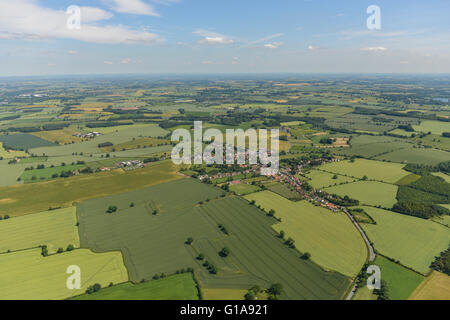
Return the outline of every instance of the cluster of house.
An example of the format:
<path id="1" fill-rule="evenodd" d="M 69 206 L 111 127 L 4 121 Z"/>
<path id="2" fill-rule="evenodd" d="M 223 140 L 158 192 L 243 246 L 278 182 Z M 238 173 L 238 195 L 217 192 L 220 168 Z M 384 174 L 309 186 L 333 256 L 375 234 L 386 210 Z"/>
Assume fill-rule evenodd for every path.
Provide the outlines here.
<path id="1" fill-rule="evenodd" d="M 101 135 L 101 133 L 97 132 L 90 132 L 88 133 L 77 133 L 73 134 L 73 136 L 81 138 L 93 138 Z"/>
<path id="2" fill-rule="evenodd" d="M 36 98 L 42 97 L 46 97 L 49 95 L 47 94 L 20 94 L 19 97 L 38 97 Z"/>
<path id="3" fill-rule="evenodd" d="M 118 163 L 117 166 L 119 168 L 141 168 L 145 166 L 143 162 L 139 160 L 130 160 L 128 161 L 123 161 Z"/>

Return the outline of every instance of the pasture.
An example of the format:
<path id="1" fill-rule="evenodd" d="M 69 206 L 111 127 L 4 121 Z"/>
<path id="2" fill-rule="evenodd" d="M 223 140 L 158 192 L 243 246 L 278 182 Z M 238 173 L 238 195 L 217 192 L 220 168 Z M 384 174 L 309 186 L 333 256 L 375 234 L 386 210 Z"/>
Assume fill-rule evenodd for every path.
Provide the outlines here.
<path id="1" fill-rule="evenodd" d="M 0 272 L 0 281 L 2 288 L 0 295 L 0 300 L 58 300 L 67 298 L 84 293 L 89 286 L 98 283 L 105 287 L 112 283 L 116 284 L 128 281 L 127 271 L 123 263 L 121 252 L 94 253 L 89 250 L 81 249 L 43 257 L 40 248 L 26 250 L 3 254 L 0 254 L 0 265 L 5 272 Z M 72 265 L 76 265 L 80 267 L 81 271 L 81 290 L 69 290 L 66 285 L 67 279 L 70 275 L 66 273 L 67 268 Z"/>
<path id="2" fill-rule="evenodd" d="M 229 189 L 234 192 L 238 195 L 244 195 L 260 191 L 261 190 L 258 186 L 254 185 L 241 183 L 242 184 L 232 185 L 229 188 Z"/>
<path id="3" fill-rule="evenodd" d="M 364 210 L 375 220 L 377 224 L 361 224 L 368 237 L 374 244 L 375 249 L 385 256 L 399 261 L 404 265 L 426 275 L 429 271 L 429 266 L 436 256 L 448 248 L 450 236 L 450 229 L 435 222 L 401 214 L 381 209 L 369 207 L 364 207 Z"/>
<path id="4" fill-rule="evenodd" d="M 376 160 L 383 160 L 395 162 L 400 163 L 413 163 L 429 165 L 436 165 L 442 162 L 449 161 L 450 159 L 450 153 L 445 151 L 429 148 L 415 148 L 409 147 L 401 150 L 397 150 L 392 152 L 375 157 Z"/>
<path id="5" fill-rule="evenodd" d="M 347 184 L 343 184 L 325 189 L 323 190 L 330 194 L 336 194 L 342 197 L 346 196 L 346 195 L 353 199 L 359 200 L 361 205 L 381 206 L 385 208 L 391 208 L 397 202 L 396 198 L 398 187 L 394 185 L 375 181 L 358 181 L 356 182 Z"/>
<path id="6" fill-rule="evenodd" d="M 72 244 L 75 248 L 79 247 L 80 243 L 78 232 L 76 214 L 76 207 L 67 208 L 41 212 L 0 221 L 0 234 L 2 234 L 2 239 L 0 242 L 0 254 L 8 251 L 14 251 L 37 247 L 42 245 L 46 245 L 50 254 L 55 252 L 60 248 L 66 249 L 68 245 Z"/>
<path id="7" fill-rule="evenodd" d="M 426 133 L 430 132 L 433 134 L 440 135 L 444 132 L 450 132 L 450 122 L 438 121 L 425 120 L 420 123 L 420 125 L 413 126 L 414 130 L 417 131 Z"/>
<path id="8" fill-rule="evenodd" d="M 448 275 L 435 271 L 433 271 L 431 275 L 424 279 L 423 281 L 411 295 L 408 300 L 450 300 L 450 278 Z"/>
<path id="9" fill-rule="evenodd" d="M 5 187 L 0 187 L 0 212 L 7 214 L 13 217 L 46 210 L 50 207 L 66 207 L 71 206 L 75 202 L 80 202 L 89 199 L 130 191 L 182 178 L 176 174 L 176 169 L 170 160 L 149 165 L 145 168 L 127 172 L 119 169 L 108 172 L 104 172 L 86 175 L 81 175 L 65 179 L 58 179 L 40 183 L 24 184 Z"/>
<path id="10" fill-rule="evenodd" d="M 63 172 L 69 171 L 74 172 L 87 166 L 85 165 L 65 165 L 67 166 L 46 167 L 48 168 L 41 169 L 25 170 L 20 177 L 23 182 L 28 182 L 49 181 L 47 180 L 55 179 L 54 175 L 58 176 Z"/>
<path id="11" fill-rule="evenodd" d="M 289 200 L 295 201 L 300 200 L 302 200 L 302 196 L 294 189 L 294 190 L 291 189 L 292 187 L 286 184 L 281 183 L 277 182 L 271 182 L 264 184 L 267 188 L 269 190 L 272 192 L 277 194 Z"/>
<path id="12" fill-rule="evenodd" d="M 320 189 L 325 187 L 329 187 L 347 182 L 351 182 L 356 181 L 356 179 L 340 175 L 338 175 L 318 170 L 312 170 L 306 175 L 310 180 L 307 182 L 316 189 Z M 336 176 L 336 180 L 332 178 Z"/>
<path id="13" fill-rule="evenodd" d="M 354 177 L 360 179 L 366 176 L 370 179 L 390 183 L 394 183 L 411 173 L 403 170 L 404 165 L 395 163 L 389 163 L 363 159 L 355 159 L 355 162 L 347 161 L 341 161 L 328 163 L 321 166 L 320 169 L 325 171 L 350 177 Z"/>
<path id="14" fill-rule="evenodd" d="M 249 201 L 254 200 L 268 213 L 272 208 L 276 211 L 275 216 L 282 219 L 282 222 L 272 226 L 278 232 L 282 230 L 286 232 L 286 238 L 290 237 L 295 240 L 296 246 L 300 252 L 310 252 L 312 260 L 323 267 L 328 270 L 334 270 L 349 276 L 356 276 L 365 262 L 367 255 L 367 250 L 364 241 L 359 233 L 345 214 L 340 212 L 335 213 L 327 209 L 315 206 L 306 201 L 294 202 L 288 200 L 278 195 L 268 191 L 266 191 L 244 196 Z"/>
<path id="15" fill-rule="evenodd" d="M 74 297 L 70 300 L 198 300 L 198 292 L 191 273 L 185 273 L 169 276 L 169 277 L 157 280 L 153 280 L 138 284 L 133 284 L 129 282 L 116 285 L 112 287 L 104 288 L 97 292 L 90 294 L 85 294 Z"/>
<path id="16" fill-rule="evenodd" d="M 381 271 L 381 279 L 386 281 L 388 291 L 390 300 L 406 300 L 422 281 L 423 281 L 424 277 L 419 274 L 393 262 L 381 256 L 378 256 L 373 264 L 379 266 Z"/>

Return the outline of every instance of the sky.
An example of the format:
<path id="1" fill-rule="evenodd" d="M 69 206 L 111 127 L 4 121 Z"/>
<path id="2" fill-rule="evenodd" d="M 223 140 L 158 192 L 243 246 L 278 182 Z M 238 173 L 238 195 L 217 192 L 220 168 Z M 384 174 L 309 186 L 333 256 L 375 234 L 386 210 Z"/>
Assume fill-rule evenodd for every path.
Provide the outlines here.
<path id="1" fill-rule="evenodd" d="M 0 0 L 0 76 L 62 75 L 85 74 L 239 73 L 450 73 L 450 1 L 444 0 L 177 0 Z M 367 12 L 368 7 L 376 5 L 380 11 L 379 19 L 372 20 L 373 12 Z M 380 24 L 378 29 L 368 28 L 367 19 Z M 68 7 L 76 9 L 68 13 Z"/>

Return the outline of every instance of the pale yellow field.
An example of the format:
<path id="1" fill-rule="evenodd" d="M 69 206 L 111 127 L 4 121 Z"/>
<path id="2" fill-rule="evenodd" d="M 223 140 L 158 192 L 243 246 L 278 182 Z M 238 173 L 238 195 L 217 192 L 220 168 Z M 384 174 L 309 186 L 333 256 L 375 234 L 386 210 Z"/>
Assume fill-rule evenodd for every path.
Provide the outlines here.
<path id="1" fill-rule="evenodd" d="M 70 243 L 75 247 L 79 247 L 80 243 L 78 232 L 76 225 L 77 221 L 75 207 L 42 212 L 8 219 L 0 221 L 0 253 L 26 249 L 37 247 L 41 245 L 47 245 L 49 253 L 55 253 L 60 247 L 65 250 Z"/>
<path id="2" fill-rule="evenodd" d="M 317 207 L 306 201 L 294 202 L 269 191 L 265 191 L 246 195 L 245 197 L 248 201 L 255 200 L 257 205 L 260 205 L 268 213 L 272 208 L 276 211 L 275 216 L 282 219 L 282 222 L 272 226 L 278 232 L 282 230 L 286 232 L 286 238 L 291 237 L 295 240 L 295 244 L 300 252 L 310 252 L 312 260 L 323 267 L 328 270 L 334 270 L 349 276 L 356 276 L 366 260 L 367 256 L 367 248 L 361 236 L 348 217 L 342 212 L 335 212 L 321 207 Z"/>
<path id="3" fill-rule="evenodd" d="M 111 252 L 98 254 L 86 249 L 78 249 L 70 252 L 66 252 L 45 257 L 41 256 L 41 249 L 37 248 L 18 252 L 0 254 L 0 300 L 60 300 L 84 293 L 89 286 L 98 283 L 105 287 L 112 283 L 116 284 L 128 281 L 128 275 L 120 252 Z M 69 276 L 66 272 L 68 267 L 74 265 L 78 266 L 81 271 L 81 290 L 69 290 L 66 283 Z"/>
<path id="4" fill-rule="evenodd" d="M 26 152 L 22 151 L 8 151 L 3 148 L 3 145 L 1 141 L 0 143 L 0 157 L 2 157 L 4 159 L 12 159 L 16 157 L 27 157 L 29 156 Z"/>
<path id="5" fill-rule="evenodd" d="M 450 300 L 450 277 L 445 274 L 435 271 L 431 275 L 425 279 L 424 280 L 411 295 L 408 300 Z"/>
<path id="6" fill-rule="evenodd" d="M 72 141 L 76 142 L 80 142 L 84 139 L 77 137 L 73 136 L 76 132 L 70 129 L 66 128 L 65 129 L 59 130 L 44 131 L 32 133 L 33 135 L 38 137 L 52 142 L 56 142 L 60 144 L 71 143 Z"/>

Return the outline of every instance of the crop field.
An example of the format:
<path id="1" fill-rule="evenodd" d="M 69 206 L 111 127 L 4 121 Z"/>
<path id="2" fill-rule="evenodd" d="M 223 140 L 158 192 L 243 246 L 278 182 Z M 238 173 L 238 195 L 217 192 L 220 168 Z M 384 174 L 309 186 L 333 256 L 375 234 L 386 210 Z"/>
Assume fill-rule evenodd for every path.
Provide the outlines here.
<path id="1" fill-rule="evenodd" d="M 182 268 L 193 267 L 202 287 L 210 289 L 238 289 L 245 290 L 255 284 L 267 287 L 273 282 L 284 280 L 287 298 L 312 297 L 322 298 L 342 295 L 348 285 L 348 278 L 332 273 L 327 275 L 312 263 L 302 261 L 294 251 L 288 248 L 276 238 L 270 227 L 274 220 L 266 216 L 243 200 L 236 197 L 214 200 L 222 191 L 190 179 L 155 186 L 150 188 L 112 197 L 87 201 L 79 205 L 78 210 L 80 225 L 80 234 L 82 247 L 89 247 L 96 251 L 122 250 L 130 278 L 134 282 L 152 278 L 157 273 L 171 274 Z M 204 253 L 207 260 L 215 264 L 219 270 L 217 275 L 210 274 L 196 257 L 200 252 Z M 277 252 L 275 256 L 257 253 L 261 243 Z M 233 255 L 226 259 L 219 257 L 218 252 L 225 245 L 231 249 Z M 118 212 L 108 215 L 105 211 L 110 204 L 118 205 Z M 230 232 L 228 236 L 219 230 L 218 224 L 224 224 Z M 300 280 L 305 272 L 315 279 L 318 284 L 309 278 Z M 301 285 L 291 288 L 290 281 L 300 281 Z M 189 246 L 184 243 L 189 236 L 195 241 Z M 208 196 L 211 200 L 201 205 L 196 205 L 200 200 L 204 201 Z M 287 278 L 287 269 L 296 276 Z M 179 196 L 175 199 L 170 195 L 176 192 Z M 279 266 L 280 259 L 287 262 Z M 278 271 L 271 270 L 275 264 Z M 152 214 L 156 207 L 158 214 Z M 132 201 L 134 206 L 130 207 Z"/>
<path id="2" fill-rule="evenodd" d="M 377 136 L 361 135 L 352 138 L 350 142 L 352 148 L 347 148 L 343 149 L 333 150 L 334 153 L 339 154 L 350 156 L 358 156 L 370 158 L 384 153 L 406 148 L 411 146 L 411 144 L 399 139 L 391 137 Z"/>
<path id="3" fill-rule="evenodd" d="M 77 142 L 81 142 L 83 139 L 79 137 L 73 136 L 76 132 L 75 129 L 66 128 L 59 130 L 42 131 L 33 133 L 31 134 L 42 139 L 53 142 L 59 144 L 64 144 Z"/>
<path id="4" fill-rule="evenodd" d="M 5 148 L 17 150 L 27 150 L 33 148 L 43 147 L 54 146 L 55 144 L 49 141 L 40 138 L 30 134 L 11 134 L 9 135 L 0 135 L 0 140 Z"/>
<path id="5" fill-rule="evenodd" d="M 217 262 L 224 266 L 219 268 L 218 279 L 212 279 L 205 277 L 205 272 L 199 272 L 198 277 L 201 284 L 206 288 L 233 288 L 232 284 L 235 283 L 236 288 L 247 289 L 255 284 L 259 285 L 263 288 L 267 288 L 272 283 L 280 282 L 284 288 L 284 293 L 281 298 L 286 299 L 336 299 L 342 296 L 348 286 L 348 278 L 333 272 L 325 272 L 311 261 L 306 261 L 299 258 L 299 254 L 296 250 L 290 249 L 277 237 L 271 226 L 275 220 L 266 216 L 259 210 L 240 198 L 233 197 L 210 202 L 204 206 L 196 207 L 195 210 L 200 212 L 217 224 L 224 224 L 229 230 L 229 235 L 220 242 L 211 239 L 208 241 L 193 245 L 197 251 L 204 252 L 206 257 L 216 263 L 215 258 L 224 259 L 217 256 L 217 252 L 223 244 L 230 248 L 231 253 L 226 262 Z M 196 249 L 198 244 L 200 250 Z"/>
<path id="6" fill-rule="evenodd" d="M 229 189 L 239 195 L 244 195 L 256 192 L 261 190 L 258 186 L 249 184 L 240 184 L 236 185 L 233 185 L 229 187 Z"/>
<path id="7" fill-rule="evenodd" d="M 385 208 L 391 208 L 397 202 L 396 198 L 398 187 L 394 185 L 375 181 L 359 181 L 352 183 L 344 184 L 324 189 L 327 193 L 336 194 L 342 197 L 346 196 L 346 195 L 353 199 L 359 200 L 360 204 L 364 204 L 374 206 L 381 206 Z"/>
<path id="8" fill-rule="evenodd" d="M 273 226 L 277 232 L 282 230 L 286 232 L 286 237 L 290 237 L 295 240 L 296 246 L 300 252 L 310 252 L 312 260 L 326 269 L 330 270 L 334 270 L 349 276 L 354 276 L 358 273 L 365 261 L 367 256 L 367 250 L 364 241 L 359 233 L 345 214 L 340 212 L 335 213 L 330 210 L 315 206 L 306 201 L 294 202 L 288 200 L 278 195 L 268 191 L 258 193 L 249 195 L 245 197 L 248 201 L 255 200 L 257 205 L 261 205 L 267 213 L 271 208 L 276 211 L 275 216 L 281 218 L 282 222 Z"/>
<path id="9" fill-rule="evenodd" d="M 28 300 L 50 300 L 63 299 L 84 293 L 89 286 L 98 283 L 105 287 L 112 283 L 116 284 L 128 281 L 127 271 L 123 263 L 121 252 L 96 253 L 83 249 L 78 249 L 73 251 L 42 257 L 40 248 L 1 254 L 0 255 L 0 265 L 5 272 L 0 273 L 0 282 L 2 285 L 2 290 L 0 290 L 0 300 L 7 300 L 19 299 Z M 67 279 L 70 275 L 66 273 L 67 268 L 72 265 L 76 265 L 80 267 L 81 271 L 81 290 L 69 290 L 66 285 Z"/>
<path id="10" fill-rule="evenodd" d="M 400 263 L 425 275 L 429 270 L 429 266 L 436 256 L 449 247 L 450 229 L 435 222 L 380 209 L 369 207 L 364 207 L 364 209 L 377 223 L 376 225 L 372 224 L 363 224 L 362 226 L 370 240 L 374 243 L 375 249 L 385 256 L 400 261 Z"/>
<path id="11" fill-rule="evenodd" d="M 76 207 L 67 208 L 41 212 L 0 221 L 0 234 L 2 234 L 2 239 L 0 242 L 0 254 L 9 251 L 14 251 L 37 247 L 41 245 L 46 245 L 50 254 L 55 252 L 60 248 L 66 249 L 68 245 L 72 244 L 75 248 L 79 247 L 80 243 L 78 232 L 76 214 Z"/>
<path id="12" fill-rule="evenodd" d="M 420 125 L 414 126 L 413 127 L 415 131 L 418 131 L 426 133 L 430 132 L 433 134 L 440 135 L 444 132 L 450 132 L 450 122 L 437 121 L 433 121 L 427 120 L 421 122 Z"/>
<path id="13" fill-rule="evenodd" d="M 337 179 L 332 179 L 335 175 L 335 174 L 330 173 L 318 170 L 311 170 L 306 176 L 310 179 L 309 184 L 314 187 L 314 188 L 319 189 L 326 187 L 330 187 L 332 186 L 341 184 L 345 182 L 352 182 L 356 181 L 356 179 L 340 175 L 336 175 L 336 178 Z"/>
<path id="14" fill-rule="evenodd" d="M 171 143 L 170 142 L 169 140 L 154 138 L 139 138 L 134 140 L 107 147 L 101 148 L 102 151 L 105 152 L 121 151 L 133 149 L 138 149 L 146 147 L 152 147 L 167 144 Z"/>
<path id="15" fill-rule="evenodd" d="M 407 176 L 403 177 L 403 178 L 396 182 L 396 184 L 400 186 L 403 185 L 408 185 L 420 179 L 422 177 L 420 176 L 412 173 Z"/>
<path id="16" fill-rule="evenodd" d="M 376 160 L 383 160 L 401 163 L 413 163 L 429 165 L 436 165 L 442 162 L 449 161 L 450 157 L 450 153 L 445 151 L 435 149 L 427 148 L 410 148 L 412 147 L 398 150 L 392 152 L 375 157 Z"/>
<path id="17" fill-rule="evenodd" d="M 343 161 L 328 163 L 320 167 L 320 169 L 329 172 L 346 176 L 359 178 L 360 179 L 366 176 L 370 179 L 390 183 L 394 183 L 411 173 L 403 170 L 404 165 L 395 163 L 389 163 L 363 159 L 357 159 L 353 162 L 349 161 Z"/>
<path id="18" fill-rule="evenodd" d="M 189 213 L 197 203 L 208 198 L 213 199 L 222 193 L 220 189 L 203 184 L 193 179 L 184 179 L 131 192 L 108 197 L 89 200 L 78 205 L 77 212 L 80 224 L 79 228 L 82 247 L 91 248 L 95 251 L 123 250 L 125 261 L 130 274 L 130 280 L 137 282 L 143 279 L 151 279 L 155 273 L 162 273 L 171 274 L 182 268 L 186 268 L 192 266 L 192 258 L 186 249 L 184 243 L 189 236 L 196 238 L 200 237 L 217 236 L 217 226 L 211 226 L 196 214 Z M 118 212 L 113 214 L 107 214 L 106 210 L 111 205 L 118 206 Z M 160 252 L 172 252 L 174 255 L 166 255 L 156 258 Z M 175 199 L 172 194 L 178 194 Z"/>
<path id="19" fill-rule="evenodd" d="M 215 300 L 243 300 L 248 290 L 242 289 L 202 289 L 203 299 L 208 301 Z"/>
<path id="20" fill-rule="evenodd" d="M 23 182 L 30 182 L 45 181 L 53 179 L 53 175 L 55 174 L 59 176 L 62 172 L 69 171 L 73 172 L 85 167 L 87 165 L 67 165 L 65 166 L 57 166 L 52 168 L 50 167 L 42 169 L 38 169 L 28 170 L 24 171 L 20 177 Z"/>
<path id="21" fill-rule="evenodd" d="M 0 187 L 0 212 L 8 214 L 12 217 L 46 210 L 50 207 L 54 208 L 71 206 L 75 202 L 80 202 L 84 200 L 130 191 L 164 182 L 181 179 L 181 176 L 176 175 L 175 166 L 169 161 L 164 162 L 160 162 L 142 169 L 126 172 L 120 169 L 107 172 L 85 175 L 81 175 L 65 179 L 58 179 L 46 182 L 11 186 L 7 187 Z"/>
<path id="22" fill-rule="evenodd" d="M 411 295 L 408 300 L 450 300 L 450 278 L 448 275 L 435 271 L 433 271 L 431 275 L 424 279 L 423 281 Z"/>
<path id="23" fill-rule="evenodd" d="M 381 271 L 381 279 L 386 280 L 390 300 L 407 300 L 413 291 L 417 288 L 419 284 L 423 281 L 424 277 L 419 274 L 393 262 L 392 262 L 385 258 L 380 256 L 378 256 L 373 264 L 379 266 Z"/>
<path id="24" fill-rule="evenodd" d="M 150 281 L 138 284 L 133 284 L 129 282 L 116 285 L 112 287 L 104 288 L 97 292 L 90 294 L 85 294 L 72 298 L 72 300 L 198 300 L 198 292 L 191 273 L 184 273 L 171 276 L 162 279 Z"/>
<path id="25" fill-rule="evenodd" d="M 29 151 L 35 154 L 40 155 L 44 154 L 48 156 L 72 155 L 74 152 L 78 153 L 91 154 L 102 153 L 98 146 L 101 143 L 110 142 L 114 144 L 119 144 L 128 142 L 135 138 L 152 137 L 165 136 L 168 132 L 160 128 L 156 125 L 147 125 L 145 126 L 130 126 L 126 128 L 108 133 L 87 141 L 60 146 L 46 147 L 34 148 Z M 97 130 L 95 128 L 91 128 L 92 132 Z"/>
<path id="26" fill-rule="evenodd" d="M 268 190 L 269 190 L 289 200 L 295 201 L 300 200 L 302 200 L 302 196 L 295 190 L 292 190 L 291 187 L 282 183 L 276 182 L 270 182 L 265 184 Z"/>
<path id="27" fill-rule="evenodd" d="M 7 159 L 12 159 L 16 157 L 28 157 L 29 155 L 25 152 L 23 151 L 7 150 L 3 148 L 3 144 L 4 143 L 0 142 L 0 158 Z"/>

